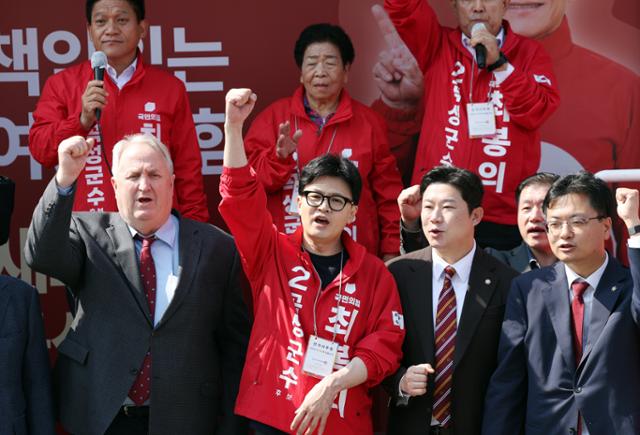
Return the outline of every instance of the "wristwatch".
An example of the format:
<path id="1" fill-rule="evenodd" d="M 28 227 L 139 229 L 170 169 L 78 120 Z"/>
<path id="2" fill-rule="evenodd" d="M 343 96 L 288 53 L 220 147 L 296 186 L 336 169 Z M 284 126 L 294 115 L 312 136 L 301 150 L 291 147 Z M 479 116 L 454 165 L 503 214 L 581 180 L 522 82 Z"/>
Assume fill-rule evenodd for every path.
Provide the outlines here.
<path id="1" fill-rule="evenodd" d="M 628 232 L 630 236 L 632 236 L 636 234 L 640 233 L 640 225 L 635 225 L 637 226 L 630 227 L 628 228 Z"/>
<path id="2" fill-rule="evenodd" d="M 508 60 L 502 51 L 501 53 L 500 51 L 500 55 L 497 61 L 487 67 L 487 71 L 491 72 L 500 67 L 508 62 Z"/>

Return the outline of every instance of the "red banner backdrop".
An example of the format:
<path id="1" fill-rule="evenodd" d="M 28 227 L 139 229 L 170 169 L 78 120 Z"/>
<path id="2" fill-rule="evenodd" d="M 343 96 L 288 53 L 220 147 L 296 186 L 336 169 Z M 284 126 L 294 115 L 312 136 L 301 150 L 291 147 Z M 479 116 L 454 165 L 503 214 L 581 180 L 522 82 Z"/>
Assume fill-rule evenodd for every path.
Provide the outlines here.
<path id="1" fill-rule="evenodd" d="M 340 23 L 352 37 L 357 52 L 348 87 L 353 96 L 368 104 L 378 96 L 370 71 L 383 42 L 370 13 L 370 6 L 380 1 L 366 0 L 325 0 L 318 2 L 291 0 L 268 1 L 250 0 L 221 1 L 187 0 L 178 3 L 167 0 L 147 1 L 150 32 L 142 43 L 146 62 L 165 67 L 186 83 L 197 128 L 203 161 L 203 172 L 213 223 L 221 224 L 217 211 L 219 174 L 222 164 L 224 93 L 232 87 L 251 87 L 259 96 L 257 112 L 276 99 L 290 94 L 298 83 L 298 72 L 293 59 L 293 45 L 302 27 L 315 22 Z M 555 55 L 554 60 L 563 100 L 561 108 L 543 131 L 543 168 L 565 173 L 584 167 L 593 171 L 613 167 L 640 167 L 639 149 L 640 97 L 638 74 L 640 70 L 640 8 L 637 0 L 538 0 L 539 7 L 512 9 L 507 14 L 515 30 L 539 38 L 551 53 L 562 43 L 568 52 Z M 28 155 L 28 133 L 33 111 L 45 81 L 52 73 L 88 58 L 93 50 L 87 36 L 83 2 L 36 0 L 28 3 L 10 2 L 4 6 L 0 22 L 0 173 L 16 180 L 17 192 L 10 242 L 0 248 L 0 271 L 35 285 L 40 293 L 49 347 L 53 354 L 72 322 L 61 283 L 32 271 L 23 260 L 22 249 L 33 209 L 54 170 L 42 167 Z M 545 13 L 544 6 L 565 12 L 568 20 L 549 36 L 527 30 L 527 23 L 539 22 L 553 27 L 555 18 Z M 455 20 L 448 0 L 430 0 L 444 24 L 454 25 Z M 582 56 L 577 60 L 567 55 L 577 52 Z M 523 4 L 525 0 L 512 0 L 513 4 Z"/>

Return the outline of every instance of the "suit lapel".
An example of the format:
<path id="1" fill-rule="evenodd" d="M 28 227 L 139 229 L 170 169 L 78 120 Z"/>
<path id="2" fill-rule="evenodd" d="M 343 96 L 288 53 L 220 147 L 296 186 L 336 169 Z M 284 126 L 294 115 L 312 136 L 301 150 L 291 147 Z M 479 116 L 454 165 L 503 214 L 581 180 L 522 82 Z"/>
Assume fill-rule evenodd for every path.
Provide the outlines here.
<path id="1" fill-rule="evenodd" d="M 0 276 L 0 337 L 2 334 L 4 325 L 4 321 L 8 308 L 10 301 L 10 297 L 11 293 L 8 287 L 10 285 L 9 280 L 11 279 Z"/>
<path id="2" fill-rule="evenodd" d="M 492 297 L 496 287 L 495 268 L 486 262 L 484 257 L 486 254 L 481 249 L 477 248 L 475 252 L 470 273 L 468 290 L 465 296 L 460 322 L 456 334 L 456 342 L 454 360 L 454 366 L 457 365 L 462 358 L 473 337 L 478 324 Z"/>
<path id="3" fill-rule="evenodd" d="M 625 278 L 625 274 L 621 266 L 613 259 L 609 258 L 608 264 L 595 292 L 592 305 L 591 318 L 587 340 L 581 363 L 586 360 L 594 345 L 599 338 L 610 315 L 614 308 L 621 293 L 623 282 Z"/>
<path id="4" fill-rule="evenodd" d="M 529 261 L 529 256 L 528 249 L 524 243 L 520 244 L 513 252 L 514 259 L 513 261 L 512 268 L 522 273 L 530 271 L 531 269 Z"/>
<path id="5" fill-rule="evenodd" d="M 121 218 L 111 220 L 111 224 L 105 230 L 111 242 L 112 252 L 112 257 L 119 266 L 125 276 L 132 294 L 146 317 L 149 324 L 152 324 L 150 313 L 144 292 L 141 279 L 137 257 L 132 236 L 126 224 Z"/>
<path id="6" fill-rule="evenodd" d="M 179 217 L 179 266 L 181 269 L 178 282 L 174 296 L 157 326 L 158 327 L 165 324 L 168 320 L 177 310 L 191 289 L 191 285 L 199 265 L 201 254 L 201 240 L 198 230 L 191 221 Z"/>
<path id="7" fill-rule="evenodd" d="M 575 361 L 572 341 L 573 337 L 571 329 L 571 309 L 569 299 L 567 280 L 563 262 L 559 262 L 552 266 L 551 270 L 552 275 L 547 283 L 546 287 L 542 288 L 542 295 L 554 329 L 559 347 L 568 367 L 575 368 Z"/>
<path id="8" fill-rule="evenodd" d="M 410 308 L 414 311 L 413 316 L 415 320 L 420 342 L 423 348 L 425 358 L 429 362 L 435 363 L 435 344 L 433 323 L 432 284 L 432 261 L 431 248 L 427 248 L 423 250 L 422 261 L 412 262 L 410 266 L 411 276 L 406 276 L 406 281 L 410 287 Z"/>

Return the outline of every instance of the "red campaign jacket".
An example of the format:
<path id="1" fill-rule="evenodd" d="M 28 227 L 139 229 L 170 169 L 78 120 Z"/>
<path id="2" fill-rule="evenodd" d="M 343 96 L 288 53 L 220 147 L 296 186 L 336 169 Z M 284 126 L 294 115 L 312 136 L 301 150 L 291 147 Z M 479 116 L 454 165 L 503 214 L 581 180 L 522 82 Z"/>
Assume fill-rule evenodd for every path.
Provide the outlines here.
<path id="1" fill-rule="evenodd" d="M 245 271 L 251 283 L 254 312 L 254 322 L 235 411 L 239 414 L 287 432 L 294 417 L 294 412 L 301 404 L 305 396 L 319 380 L 301 371 L 308 338 L 313 332 L 313 305 L 321 284 L 308 254 L 302 250 L 302 232 L 300 227 L 293 235 L 285 235 L 276 229 L 266 208 L 266 194 L 249 167 L 223 169 L 220 185 L 222 200 L 218 209 L 235 238 Z M 325 434 L 371 434 L 373 429 L 370 415 L 371 401 L 367 391 L 396 370 L 400 363 L 404 333 L 401 305 L 394 280 L 382 262 L 344 233 L 341 241 L 350 256 L 343 269 L 340 309 L 335 306 L 340 284 L 339 276 L 320 293 L 317 304 L 317 330 L 320 337 L 331 340 L 333 328 L 337 328 L 337 341 L 340 345 L 334 371 L 344 366 L 354 357 L 360 357 L 367 367 L 368 377 L 367 382 L 339 393 L 329 415 Z M 300 312 L 296 316 L 296 304 Z"/>
<path id="2" fill-rule="evenodd" d="M 29 133 L 29 149 L 34 158 L 46 167 L 52 167 L 57 164 L 57 148 L 61 141 L 72 136 L 95 137 L 97 145 L 89 156 L 85 169 L 77 181 L 74 211 L 116 211 L 117 207 L 113 190 L 110 183 L 110 175 L 104 156 L 111 166 L 113 146 L 126 135 L 143 132 L 154 134 L 168 147 L 174 164 L 175 182 L 174 206 L 183 216 L 205 222 L 209 220 L 209 215 L 201 171 L 202 161 L 189 102 L 184 85 L 175 77 L 157 68 L 146 66 L 139 54 L 135 72 L 130 81 L 120 91 L 105 73 L 104 86 L 109 95 L 101 117 L 102 136 L 105 142 L 103 151 L 95 126 L 89 131 L 84 130 L 80 123 L 82 97 L 87 85 L 94 77 L 89 61 L 66 69 L 48 79 L 34 113 L 34 122 Z"/>
<path id="3" fill-rule="evenodd" d="M 503 22 L 506 36 L 501 50 L 515 69 L 501 84 L 493 87 L 492 98 L 496 112 L 497 133 L 494 137 L 469 139 L 466 105 L 469 101 L 470 79 L 472 73 L 473 57 L 461 42 L 461 30 L 442 27 L 430 6 L 423 0 L 385 0 L 385 8 L 402 38 L 415 56 L 425 76 L 424 114 L 413 170 L 412 183 L 419 183 L 425 172 L 440 164 L 450 164 L 473 171 L 481 177 L 485 191 L 483 203 L 485 220 L 500 224 L 516 225 L 515 189 L 521 180 L 537 171 L 540 163 L 540 141 L 539 128 L 558 106 L 559 97 L 550 59 L 539 43 L 513 33 L 507 22 Z M 473 102 L 487 102 L 493 74 L 475 67 L 473 71 Z M 411 121 L 378 102 L 373 106 L 388 119 L 390 131 L 401 131 L 404 123 L 409 134 L 416 129 Z"/>
<path id="4" fill-rule="evenodd" d="M 281 159 L 276 155 L 275 146 L 277 140 L 279 124 L 289 121 L 293 132 L 296 127 L 303 131 L 297 150 L 300 170 L 311 160 L 329 151 L 350 159 L 358 166 L 363 185 L 356 221 L 348 227 L 352 237 L 375 255 L 399 253 L 399 238 L 398 223 L 400 217 L 396 199 L 402 189 L 402 185 L 394 157 L 390 153 L 384 121 L 369 108 L 354 100 L 343 90 L 336 112 L 318 135 L 318 127 L 306 114 L 303 103 L 304 88 L 300 86 L 291 97 L 279 100 L 269 106 L 255 118 L 245 138 L 245 145 L 250 163 L 268 193 L 268 208 L 278 229 L 288 234 L 293 233 L 300 224 L 298 216 L 288 212 L 295 178 L 297 184 L 296 163 L 291 155 L 286 159 Z"/>

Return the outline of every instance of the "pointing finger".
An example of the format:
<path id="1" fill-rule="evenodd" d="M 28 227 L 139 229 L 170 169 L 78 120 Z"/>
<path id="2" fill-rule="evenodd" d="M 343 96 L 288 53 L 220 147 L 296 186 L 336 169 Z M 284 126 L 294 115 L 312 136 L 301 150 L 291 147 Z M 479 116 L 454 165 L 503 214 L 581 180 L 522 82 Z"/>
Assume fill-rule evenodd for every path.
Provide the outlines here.
<path id="1" fill-rule="evenodd" d="M 374 5 L 371 9 L 373 15 L 376 20 L 381 33 L 389 47 L 393 48 L 405 45 L 385 10 L 379 5 Z"/>

